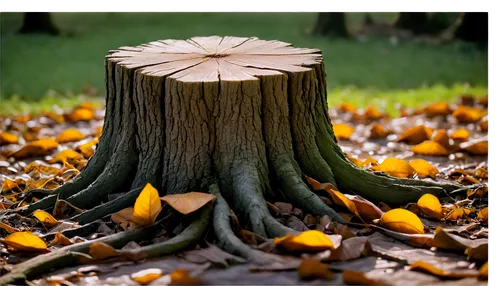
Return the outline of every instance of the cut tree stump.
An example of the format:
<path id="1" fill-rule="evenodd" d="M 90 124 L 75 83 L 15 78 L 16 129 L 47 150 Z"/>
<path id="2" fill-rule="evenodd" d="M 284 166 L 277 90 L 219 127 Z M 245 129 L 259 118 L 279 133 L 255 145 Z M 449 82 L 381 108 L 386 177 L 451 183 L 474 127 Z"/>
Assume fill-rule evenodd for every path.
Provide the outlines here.
<path id="1" fill-rule="evenodd" d="M 186 40 L 162 40 L 134 47 L 122 47 L 106 55 L 106 113 L 103 131 L 95 154 L 90 160 L 85 170 L 72 181 L 57 189 L 54 194 L 22 209 L 26 213 L 41 208 L 52 207 L 58 196 L 76 206 L 89 209 L 86 218 L 100 217 L 132 205 L 137 195 L 137 191 L 100 207 L 110 194 L 140 188 L 149 182 L 159 190 L 161 195 L 201 190 L 218 190 L 229 206 L 244 217 L 255 233 L 268 237 L 278 236 L 291 231 L 272 218 L 266 206 L 266 200 L 284 199 L 307 212 L 319 216 L 327 215 L 339 222 L 345 222 L 334 210 L 326 205 L 306 184 L 305 175 L 324 183 L 331 183 L 343 192 L 353 192 L 375 202 L 381 201 L 397 206 L 416 201 L 424 192 L 438 195 L 444 191 L 455 189 L 456 185 L 397 178 L 360 169 L 350 162 L 337 144 L 328 113 L 325 72 L 321 50 L 293 47 L 288 43 L 250 38 L 213 36 L 209 37 L 196 37 Z"/>

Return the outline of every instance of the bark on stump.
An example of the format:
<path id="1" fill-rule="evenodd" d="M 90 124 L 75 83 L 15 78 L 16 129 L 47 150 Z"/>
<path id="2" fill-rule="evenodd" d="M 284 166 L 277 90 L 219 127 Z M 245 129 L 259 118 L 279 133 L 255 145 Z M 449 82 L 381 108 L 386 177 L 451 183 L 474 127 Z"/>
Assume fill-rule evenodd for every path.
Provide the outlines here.
<path id="1" fill-rule="evenodd" d="M 327 215 L 340 222 L 345 221 L 313 193 L 305 182 L 305 174 L 323 183 L 329 182 L 335 185 L 343 192 L 353 192 L 375 202 L 380 201 L 397 206 L 416 201 L 424 193 L 440 194 L 457 186 L 432 182 L 397 178 L 360 169 L 348 160 L 337 144 L 327 110 L 326 77 L 321 53 L 318 49 L 294 48 L 288 43 L 247 38 L 214 36 L 210 37 L 196 37 L 186 40 L 169 40 L 157 41 L 135 47 L 122 47 L 106 56 L 106 114 L 103 131 L 95 154 L 90 160 L 85 170 L 72 181 L 57 189 L 54 194 L 24 208 L 21 212 L 28 213 L 36 209 L 52 207 L 57 198 L 66 200 L 76 206 L 93 209 L 74 219 L 83 224 L 132 205 L 140 189 L 148 182 L 155 186 L 162 194 L 183 193 L 202 189 L 213 193 L 246 218 L 253 231 L 260 235 L 271 237 L 291 231 L 272 218 L 266 206 L 266 199 L 283 198 L 307 212 L 320 216 Z M 127 195 L 102 205 L 111 193 L 131 190 Z"/>

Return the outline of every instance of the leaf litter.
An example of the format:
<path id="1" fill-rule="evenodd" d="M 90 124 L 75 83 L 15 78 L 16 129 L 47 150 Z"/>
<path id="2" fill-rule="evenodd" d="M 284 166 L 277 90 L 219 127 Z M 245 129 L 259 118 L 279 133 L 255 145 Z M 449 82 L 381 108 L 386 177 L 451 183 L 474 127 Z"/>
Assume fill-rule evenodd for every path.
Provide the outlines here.
<path id="1" fill-rule="evenodd" d="M 350 222 L 344 226 L 325 217 L 314 217 L 286 202 L 268 202 L 269 209 L 278 221 L 302 233 L 273 239 L 262 238 L 239 224 L 236 215 L 232 220 L 236 235 L 251 247 L 283 258 L 280 262 L 265 266 L 256 266 L 211 244 L 211 233 L 195 249 L 154 261 L 145 260 L 130 264 L 126 256 L 127 250 L 140 248 L 144 241 L 133 242 L 121 250 L 101 243 L 92 243 L 90 254 L 99 264 L 92 266 L 72 268 L 59 270 L 59 276 L 46 276 L 31 282 L 35 285 L 46 283 L 103 283 L 115 280 L 127 284 L 219 284 L 237 276 L 246 282 L 282 283 L 303 280 L 328 280 L 332 283 L 359 284 L 392 284 L 437 283 L 451 279 L 460 282 L 484 283 L 487 279 L 488 249 L 488 141 L 487 98 L 472 100 L 460 98 L 456 104 L 438 102 L 419 109 L 405 108 L 400 117 L 393 118 L 372 106 L 363 110 L 348 104 L 330 110 L 333 128 L 342 149 L 353 163 L 362 168 L 404 178 L 460 183 L 465 187 L 440 198 L 429 195 L 422 196 L 418 202 L 404 206 L 389 206 L 380 201 L 375 204 L 355 194 L 307 177 L 308 185 L 328 204 Z M 40 200 L 49 194 L 32 191 L 37 188 L 56 189 L 80 172 L 94 152 L 102 129 L 104 111 L 87 103 L 65 112 L 58 110 L 35 116 L 27 115 L 0 118 L 0 183 L 1 187 L 0 210 L 14 209 Z M 82 231 L 71 218 L 84 211 L 61 201 L 52 214 L 39 210 L 30 216 L 4 216 L 0 225 L 3 259 L 2 273 L 8 272 L 15 264 L 42 253 L 125 230 L 158 223 L 156 219 L 164 208 L 171 207 L 175 212 L 168 220 L 179 220 L 216 200 L 213 195 L 195 192 L 161 197 L 153 186 L 147 185 L 132 208 L 124 209 L 92 225 L 91 231 Z M 158 234 L 168 239 L 179 232 L 164 228 Z M 278 271 L 273 276 L 265 275 L 266 271 Z"/>

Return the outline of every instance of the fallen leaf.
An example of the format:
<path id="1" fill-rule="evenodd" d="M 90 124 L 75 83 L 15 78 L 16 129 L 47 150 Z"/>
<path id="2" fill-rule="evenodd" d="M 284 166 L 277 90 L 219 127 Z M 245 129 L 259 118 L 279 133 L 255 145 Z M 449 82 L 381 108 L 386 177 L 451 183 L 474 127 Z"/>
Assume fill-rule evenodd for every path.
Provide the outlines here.
<path id="1" fill-rule="evenodd" d="M 17 143 L 19 139 L 16 135 L 6 132 L 0 132 L 0 146 L 4 145 L 13 144 Z"/>
<path id="2" fill-rule="evenodd" d="M 151 184 L 147 183 L 139 195 L 134 205 L 133 216 L 133 221 L 140 225 L 151 225 L 155 220 L 161 210 L 161 204 L 158 192 Z"/>
<path id="3" fill-rule="evenodd" d="M 471 270 L 469 268 L 469 271 L 465 270 L 455 271 L 450 271 L 444 270 L 424 261 L 420 260 L 411 264 L 409 269 L 412 270 L 422 271 L 423 272 L 432 274 L 440 277 L 447 278 L 459 278 L 470 277 L 474 277 L 478 276 L 477 271 Z"/>
<path id="4" fill-rule="evenodd" d="M 450 137 L 451 139 L 459 141 L 463 141 L 468 140 L 470 135 L 468 130 L 463 128 L 460 128 L 451 134 Z"/>
<path id="5" fill-rule="evenodd" d="M 24 172 L 27 173 L 34 172 L 38 172 L 45 175 L 54 175 L 58 174 L 60 170 L 57 168 L 48 165 L 44 165 L 41 161 L 33 161 L 24 168 Z"/>
<path id="6" fill-rule="evenodd" d="M 488 120 L 484 120 L 480 122 L 479 127 L 480 125 L 480 130 L 483 132 L 488 132 Z"/>
<path id="7" fill-rule="evenodd" d="M 438 143 L 433 141 L 425 141 L 413 147 L 412 150 L 415 154 L 423 155 L 428 156 L 447 156 L 448 154 L 448 150 L 447 150 L 442 146 Z"/>
<path id="8" fill-rule="evenodd" d="M 330 256 L 326 259 L 329 261 L 343 261 L 355 259 L 362 257 L 363 253 L 367 253 L 367 249 L 368 237 L 351 237 L 343 240 L 341 246 L 331 251 Z"/>
<path id="9" fill-rule="evenodd" d="M 56 232 L 54 238 L 49 244 L 49 246 L 58 245 L 63 245 L 65 246 L 73 244 L 74 243 L 69 240 L 71 239 L 69 239 L 60 232 Z"/>
<path id="10" fill-rule="evenodd" d="M 468 190 L 467 193 L 467 197 L 468 199 L 481 198 L 487 196 L 488 190 L 488 186 L 480 186 L 480 187 Z"/>
<path id="11" fill-rule="evenodd" d="M 382 210 L 381 210 L 375 205 L 369 201 L 357 195 L 352 195 L 344 194 L 344 196 L 352 202 L 354 203 L 356 211 L 355 214 L 358 214 L 361 220 L 367 222 L 371 223 L 376 219 L 380 219 L 383 214 Z"/>
<path id="12" fill-rule="evenodd" d="M 461 105 L 452 113 L 452 116 L 456 118 L 460 123 L 473 123 L 478 121 L 487 113 L 486 111 Z"/>
<path id="13" fill-rule="evenodd" d="M 418 176 L 421 178 L 430 177 L 434 179 L 435 179 L 437 174 L 439 174 L 439 172 L 436 167 L 435 167 L 429 163 L 425 160 L 421 159 L 416 159 L 409 162 L 410 166 L 416 171 Z"/>
<path id="14" fill-rule="evenodd" d="M 420 143 L 426 140 L 430 140 L 432 135 L 432 129 L 429 128 L 423 125 L 419 125 L 417 126 L 406 130 L 397 138 L 396 142 L 405 142 L 411 145 L 419 144 Z"/>
<path id="15" fill-rule="evenodd" d="M 169 285 L 200 285 L 202 284 L 200 279 L 195 277 L 191 277 L 189 270 L 183 269 L 175 269 L 169 274 L 170 278 L 170 282 L 171 281 Z"/>
<path id="16" fill-rule="evenodd" d="M 341 140 L 345 140 L 349 139 L 351 135 L 355 132 L 355 129 L 350 126 L 351 125 L 345 124 L 333 124 L 333 127 L 334 133 L 337 139 Z"/>
<path id="17" fill-rule="evenodd" d="M 344 270 L 342 275 L 343 279 L 343 283 L 347 284 L 348 285 L 386 285 L 375 280 L 367 277 L 363 272 L 350 270 Z"/>
<path id="18" fill-rule="evenodd" d="M 60 152 L 55 156 L 51 159 L 47 161 L 47 162 L 51 164 L 61 162 L 59 163 L 65 164 L 65 163 L 83 159 L 83 156 L 79 153 L 71 149 L 67 149 Z"/>
<path id="19" fill-rule="evenodd" d="M 216 197 L 214 195 L 205 193 L 197 192 L 188 192 L 190 193 L 167 195 L 160 198 L 160 199 L 165 202 L 179 212 L 186 215 L 195 211 L 201 208 L 207 204 L 215 201 Z"/>
<path id="20" fill-rule="evenodd" d="M 435 231 L 433 243 L 438 249 L 451 250 L 461 251 L 462 253 L 468 248 L 476 248 L 483 244 L 488 243 L 488 239 L 477 239 L 473 240 L 464 238 L 444 231 L 442 227 L 438 226 Z"/>
<path id="21" fill-rule="evenodd" d="M 63 143 L 74 142 L 79 141 L 85 138 L 85 137 L 78 129 L 74 128 L 69 128 L 71 129 L 67 129 L 62 132 L 56 137 L 56 141 L 59 143 Z"/>
<path id="22" fill-rule="evenodd" d="M 437 143 L 446 148 L 448 148 L 451 146 L 450 143 L 450 139 L 446 130 L 442 129 L 438 129 L 440 130 L 437 130 L 432 140 Z"/>
<path id="23" fill-rule="evenodd" d="M 452 112 L 448 104 L 448 103 L 442 101 L 431 104 L 425 107 L 423 111 L 425 112 L 428 117 L 432 117 L 441 115 L 443 116 L 447 115 Z"/>
<path id="24" fill-rule="evenodd" d="M 57 123 L 60 124 L 65 122 L 64 117 L 62 114 L 58 114 L 53 112 L 48 112 L 44 113 L 44 116 L 49 118 L 53 120 Z"/>
<path id="25" fill-rule="evenodd" d="M 443 216 L 441 203 L 440 203 L 438 198 L 431 194 L 423 194 L 419 200 L 418 199 L 417 205 L 424 214 L 428 216 L 440 220 Z"/>
<path id="26" fill-rule="evenodd" d="M 101 242 L 95 242 L 90 245 L 89 249 L 89 253 L 94 259 L 99 260 L 103 260 L 109 258 L 114 257 L 119 255 L 118 251 L 116 250 L 111 246 L 105 243 Z"/>
<path id="27" fill-rule="evenodd" d="M 418 217 L 413 213 L 405 209 L 397 208 L 398 209 L 393 209 L 387 212 L 381 217 L 380 222 L 381 226 L 382 226 L 395 231 L 398 232 L 410 234 L 424 234 L 424 227 L 422 223 Z"/>
<path id="28" fill-rule="evenodd" d="M 378 139 L 385 138 L 390 134 L 393 132 L 387 130 L 381 125 L 377 123 L 376 123 L 372 125 L 370 129 L 370 133 L 369 138 L 372 139 Z"/>
<path id="29" fill-rule="evenodd" d="M 14 181 L 8 178 L 6 178 L 2 185 L 2 193 L 4 193 L 10 191 L 15 191 L 19 192 L 23 191 L 19 188 L 18 182 L 17 184 L 16 181 Z"/>
<path id="30" fill-rule="evenodd" d="M 485 243 L 475 247 L 470 247 L 466 249 L 464 253 L 467 255 L 467 260 L 471 261 L 487 261 L 488 259 L 488 243 Z"/>
<path id="31" fill-rule="evenodd" d="M 488 280 L 488 262 L 486 262 L 480 267 L 478 277 L 479 280 Z"/>
<path id="32" fill-rule="evenodd" d="M 473 175 L 478 178 L 485 179 L 489 178 L 488 177 L 488 170 L 487 170 L 483 168 L 478 168 L 473 171 Z"/>
<path id="33" fill-rule="evenodd" d="M 343 112 L 347 112 L 352 113 L 356 111 L 356 107 L 353 105 L 349 103 L 344 103 L 340 105 L 338 109 L 339 109 L 339 111 Z"/>
<path id="34" fill-rule="evenodd" d="M 368 166 L 374 166 L 379 165 L 377 160 L 376 160 L 372 157 L 371 156 L 367 157 L 362 163 L 363 167 Z"/>
<path id="35" fill-rule="evenodd" d="M 75 148 L 75 150 L 81 153 L 84 157 L 88 159 L 89 158 L 94 154 L 95 150 L 94 146 L 98 143 L 98 139 L 94 139 L 86 143 L 80 145 Z"/>
<path id="36" fill-rule="evenodd" d="M 383 202 L 379 202 L 378 204 L 378 208 L 379 207 L 381 211 L 386 212 L 392 209 L 392 208 L 387 205 L 387 204 Z"/>
<path id="37" fill-rule="evenodd" d="M 342 237 L 339 235 L 327 235 L 322 232 L 315 230 L 310 230 L 297 234 L 289 234 L 283 237 L 274 239 L 275 245 L 280 247 L 288 251 L 293 252 L 318 252 L 323 251 L 329 249 L 334 249 L 340 246 L 341 241 Z"/>
<path id="38" fill-rule="evenodd" d="M 476 219 L 486 224 L 488 224 L 488 207 L 481 209 L 478 213 Z"/>
<path id="39" fill-rule="evenodd" d="M 94 115 L 93 111 L 90 110 L 85 108 L 75 108 L 71 113 L 67 115 L 68 120 L 73 122 L 82 121 L 89 121 L 93 119 L 94 119 Z"/>
<path id="40" fill-rule="evenodd" d="M 414 175 L 417 172 L 408 163 L 403 160 L 396 158 L 386 158 L 380 165 L 372 167 L 371 170 L 377 171 L 384 172 L 392 176 L 400 178 L 406 178 Z"/>
<path id="41" fill-rule="evenodd" d="M 363 116 L 368 119 L 374 120 L 379 119 L 383 117 L 383 114 L 376 109 L 376 108 L 372 106 L 368 106 L 365 111 Z"/>
<path id="42" fill-rule="evenodd" d="M 462 150 L 467 152 L 473 155 L 482 156 L 488 155 L 488 140 L 482 139 L 478 139 L 480 140 L 475 140 L 462 143 L 459 145 L 461 149 Z"/>
<path id="43" fill-rule="evenodd" d="M 5 223 L 1 222 L 0 223 L 0 228 L 4 229 L 6 231 L 10 234 L 17 232 L 19 232 L 19 230 L 18 229 L 11 226 Z"/>
<path id="44" fill-rule="evenodd" d="M 300 278 L 304 280 L 312 280 L 316 279 L 331 280 L 333 279 L 333 274 L 328 268 L 327 264 L 323 263 L 316 259 L 303 259 L 300 265 L 297 270 Z"/>
<path id="45" fill-rule="evenodd" d="M 135 224 L 133 221 L 133 215 L 134 209 L 131 207 L 123 209 L 122 210 L 112 214 L 111 216 L 111 220 L 115 223 L 121 226 L 122 226 L 122 228 L 126 230 L 135 228 Z"/>
<path id="46" fill-rule="evenodd" d="M 445 220 L 450 221 L 456 221 L 459 219 L 463 218 L 466 214 L 465 210 L 462 208 L 458 208 L 451 210 L 447 215 L 446 213 Z"/>
<path id="47" fill-rule="evenodd" d="M 2 241 L 9 246 L 21 251 L 42 251 L 47 249 L 47 245 L 42 239 L 35 235 L 30 232 L 18 232 L 10 234 Z"/>
<path id="48" fill-rule="evenodd" d="M 50 214 L 43 210 L 38 209 L 33 212 L 33 216 L 34 216 L 45 226 L 49 228 L 53 227 L 59 224 L 59 222 Z"/>
<path id="49" fill-rule="evenodd" d="M 30 142 L 22 147 L 18 150 L 10 154 L 9 157 L 13 157 L 17 159 L 20 159 L 28 157 L 41 156 L 49 155 L 55 148 L 57 148 L 58 144 L 55 140 L 51 139 L 41 139 Z"/>
<path id="50" fill-rule="evenodd" d="M 141 271 L 134 273 L 130 275 L 131 279 L 138 283 L 142 285 L 146 285 L 159 278 L 163 275 L 162 270 L 158 268 L 151 268 L 149 269 L 141 270 Z"/>

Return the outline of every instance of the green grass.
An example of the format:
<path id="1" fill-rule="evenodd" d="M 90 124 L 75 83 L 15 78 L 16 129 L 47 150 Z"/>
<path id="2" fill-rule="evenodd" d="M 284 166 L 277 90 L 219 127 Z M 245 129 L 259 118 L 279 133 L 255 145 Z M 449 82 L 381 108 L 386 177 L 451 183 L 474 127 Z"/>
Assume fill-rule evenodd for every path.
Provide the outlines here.
<path id="1" fill-rule="evenodd" d="M 385 94 L 396 96 L 405 92 L 392 90 L 413 89 L 428 85 L 440 84 L 450 87 L 467 83 L 474 87 L 486 89 L 487 85 L 487 52 L 481 52 L 471 45 L 459 42 L 438 46 L 419 44 L 412 41 L 401 41 L 394 46 L 388 38 L 374 38 L 362 42 L 355 39 L 343 40 L 311 37 L 307 32 L 314 24 L 317 13 L 53 13 L 54 22 L 63 32 L 63 36 L 55 37 L 36 35 L 19 35 L 14 32 L 21 26 L 22 13 L 0 13 L 1 32 L 0 49 L 0 100 L 3 106 L 27 100 L 38 101 L 51 89 L 61 94 L 78 93 L 85 87 L 94 87 L 102 96 L 104 89 L 104 57 L 109 50 L 126 45 L 135 45 L 159 39 L 183 39 L 193 36 L 216 35 L 257 36 L 263 39 L 277 39 L 292 43 L 298 47 L 320 48 L 324 55 L 329 90 L 333 90 L 333 94 L 345 94 L 353 90 L 343 90 L 344 86 L 355 86 L 364 99 Z M 350 13 L 347 18 L 351 28 L 359 26 L 363 17 L 363 13 Z M 390 21 L 395 17 L 395 13 L 371 13 L 377 21 Z M 18 95 L 16 101 L 7 100 L 13 95 Z M 341 99 L 351 100 L 350 96 L 345 96 Z M 417 101 L 401 95 L 403 99 Z M 431 91 L 423 94 L 435 95 Z M 336 95 L 332 100 L 340 100 Z"/>

